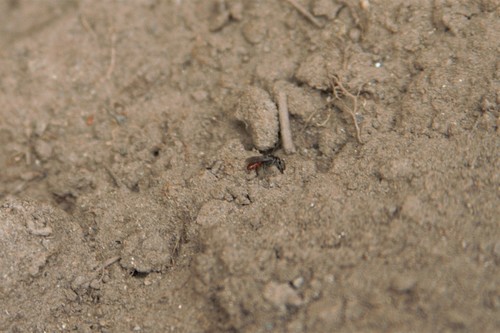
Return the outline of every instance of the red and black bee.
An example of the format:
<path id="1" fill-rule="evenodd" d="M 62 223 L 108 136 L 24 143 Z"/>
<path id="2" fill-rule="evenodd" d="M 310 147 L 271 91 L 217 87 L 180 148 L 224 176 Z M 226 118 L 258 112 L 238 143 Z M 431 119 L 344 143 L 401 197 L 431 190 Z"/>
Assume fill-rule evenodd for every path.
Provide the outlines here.
<path id="1" fill-rule="evenodd" d="M 285 169 L 285 164 L 284 160 L 279 157 L 272 155 L 262 155 L 260 156 L 254 156 L 247 159 L 246 158 L 247 168 L 248 171 L 255 170 L 258 174 L 258 170 L 263 167 L 267 168 L 273 165 L 283 174 Z"/>

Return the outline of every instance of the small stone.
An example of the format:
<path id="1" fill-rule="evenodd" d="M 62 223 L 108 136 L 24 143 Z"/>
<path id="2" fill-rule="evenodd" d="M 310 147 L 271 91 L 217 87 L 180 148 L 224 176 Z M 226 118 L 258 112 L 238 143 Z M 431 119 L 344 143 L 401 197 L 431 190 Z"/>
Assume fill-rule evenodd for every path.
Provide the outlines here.
<path id="1" fill-rule="evenodd" d="M 99 290 L 101 287 L 101 282 L 97 279 L 95 279 L 91 281 L 90 286 L 92 289 Z"/>
<path id="2" fill-rule="evenodd" d="M 51 144 L 48 143 L 42 140 L 37 140 L 35 144 L 34 149 L 36 154 L 42 161 L 46 161 L 47 160 L 51 157 L 53 149 Z"/>
<path id="3" fill-rule="evenodd" d="M 293 287 L 297 289 L 301 287 L 302 286 L 304 282 L 304 278 L 302 277 L 299 277 L 295 278 L 292 282 Z"/>

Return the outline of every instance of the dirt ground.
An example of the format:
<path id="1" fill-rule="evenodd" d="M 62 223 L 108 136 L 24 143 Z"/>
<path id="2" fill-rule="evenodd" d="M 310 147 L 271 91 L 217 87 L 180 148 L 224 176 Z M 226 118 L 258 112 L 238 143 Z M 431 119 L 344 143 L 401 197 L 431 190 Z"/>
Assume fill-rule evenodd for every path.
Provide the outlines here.
<path id="1" fill-rule="evenodd" d="M 0 332 L 401 332 L 500 332 L 500 5 L 497 0 L 225 0 L 51 1 L 5 0 L 0 3 Z M 279 92 L 287 95 L 295 154 L 285 154 L 278 141 L 276 105 Z M 276 148 L 273 153 L 287 162 L 283 175 L 274 166 L 247 173 L 245 159 L 260 154 L 255 148 L 261 138 Z"/>

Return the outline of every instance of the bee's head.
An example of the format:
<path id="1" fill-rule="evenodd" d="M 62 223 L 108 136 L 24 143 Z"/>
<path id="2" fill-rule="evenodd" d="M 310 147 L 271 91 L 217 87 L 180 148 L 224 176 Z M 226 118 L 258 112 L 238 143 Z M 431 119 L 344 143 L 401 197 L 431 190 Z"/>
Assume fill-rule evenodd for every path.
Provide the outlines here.
<path id="1" fill-rule="evenodd" d="M 278 170 L 283 174 L 286 167 L 285 162 L 284 160 L 278 157 L 275 157 L 275 159 L 274 163 Z"/>

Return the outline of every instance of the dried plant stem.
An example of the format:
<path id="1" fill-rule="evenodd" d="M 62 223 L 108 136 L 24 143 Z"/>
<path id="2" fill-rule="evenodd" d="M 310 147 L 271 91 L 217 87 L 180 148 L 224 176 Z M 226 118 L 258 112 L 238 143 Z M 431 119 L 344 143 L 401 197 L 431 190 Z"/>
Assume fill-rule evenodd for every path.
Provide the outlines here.
<path id="1" fill-rule="evenodd" d="M 284 151 L 288 154 L 295 153 L 296 151 L 292 138 L 290 126 L 289 115 L 287 101 L 287 95 L 283 90 L 278 92 L 278 113 L 279 117 L 280 129 L 282 144 Z"/>
<path id="2" fill-rule="evenodd" d="M 358 122 L 356 118 L 357 107 L 357 103 L 359 94 L 359 89 L 357 95 L 354 95 L 345 88 L 340 81 L 337 76 L 333 76 L 332 90 L 335 97 L 339 103 L 335 103 L 335 107 L 336 106 L 344 113 L 351 117 L 356 130 L 356 138 L 359 143 L 362 144 L 360 129 Z M 338 96 L 336 89 L 337 86 L 340 89 L 341 93 L 351 98 L 353 104 L 353 108 L 348 107 L 346 103 Z"/>
<path id="3" fill-rule="evenodd" d="M 106 73 L 106 79 L 108 80 L 110 79 L 115 67 L 116 55 L 116 35 L 113 31 L 111 34 L 110 40 L 111 39 L 110 59 L 110 63 Z"/>
<path id="4" fill-rule="evenodd" d="M 321 29 L 322 25 L 311 13 L 295 0 L 287 0 L 293 7 L 305 17 L 313 24 L 317 27 Z"/>

